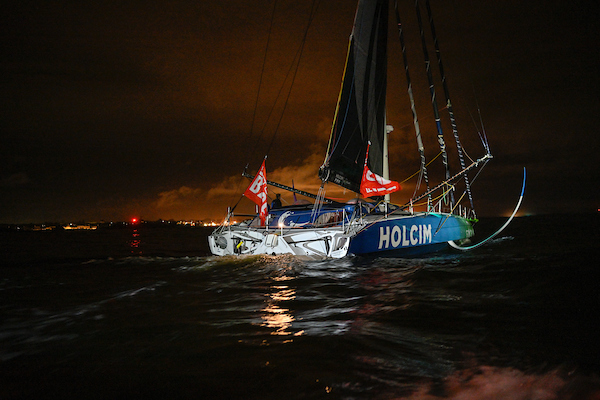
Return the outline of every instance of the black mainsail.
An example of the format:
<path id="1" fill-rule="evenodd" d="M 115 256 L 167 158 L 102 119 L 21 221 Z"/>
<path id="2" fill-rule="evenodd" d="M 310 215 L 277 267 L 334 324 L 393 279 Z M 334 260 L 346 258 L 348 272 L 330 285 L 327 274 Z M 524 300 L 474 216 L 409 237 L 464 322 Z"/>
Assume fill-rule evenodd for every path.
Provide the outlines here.
<path id="1" fill-rule="evenodd" d="M 331 182 L 359 193 L 366 151 L 368 142 L 371 142 L 368 164 L 372 172 L 383 176 L 383 150 L 386 124 L 385 117 L 385 108 L 387 76 L 387 48 L 388 0 L 361 0 L 358 6 L 349 45 L 345 71 L 325 161 L 320 170 L 320 177 L 325 182 Z"/>

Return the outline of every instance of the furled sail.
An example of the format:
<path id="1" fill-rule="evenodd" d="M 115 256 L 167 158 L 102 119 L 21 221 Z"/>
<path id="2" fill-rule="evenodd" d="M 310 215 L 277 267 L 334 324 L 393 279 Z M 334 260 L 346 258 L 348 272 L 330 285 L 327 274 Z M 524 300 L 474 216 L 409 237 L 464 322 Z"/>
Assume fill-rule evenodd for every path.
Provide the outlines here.
<path id="1" fill-rule="evenodd" d="M 350 40 L 342 87 L 337 106 L 326 158 L 320 172 L 320 178 L 359 193 L 367 146 L 367 142 L 371 142 L 368 163 L 370 170 L 379 175 L 383 175 L 383 146 L 385 131 L 385 107 L 387 75 L 387 42 L 388 0 L 360 0 L 357 10 L 353 29 Z"/>

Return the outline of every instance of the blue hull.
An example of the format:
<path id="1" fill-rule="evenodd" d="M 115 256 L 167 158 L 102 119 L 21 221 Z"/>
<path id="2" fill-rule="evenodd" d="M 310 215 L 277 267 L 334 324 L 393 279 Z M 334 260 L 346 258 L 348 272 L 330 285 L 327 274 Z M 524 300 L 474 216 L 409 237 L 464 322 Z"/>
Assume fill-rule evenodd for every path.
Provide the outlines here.
<path id="1" fill-rule="evenodd" d="M 352 238 L 349 247 L 349 254 L 362 255 L 400 257 L 421 255 L 446 249 L 448 241 L 466 239 L 473 236 L 473 227 L 469 221 L 461 217 L 454 215 L 430 213 L 406 216 L 392 217 L 378 221 L 368 226 Z"/>

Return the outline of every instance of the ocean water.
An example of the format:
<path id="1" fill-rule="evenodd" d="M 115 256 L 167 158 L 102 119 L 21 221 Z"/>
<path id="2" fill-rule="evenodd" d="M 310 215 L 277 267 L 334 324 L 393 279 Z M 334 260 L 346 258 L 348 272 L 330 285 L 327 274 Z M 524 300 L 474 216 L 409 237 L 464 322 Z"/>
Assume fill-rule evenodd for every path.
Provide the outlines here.
<path id="1" fill-rule="evenodd" d="M 0 232 L 0 399 L 116 399 L 125 398 L 220 399 L 600 399 L 600 284 L 597 271 L 600 254 L 600 218 L 599 214 L 522 217 L 515 220 L 497 239 L 469 253 L 448 252 L 425 258 L 361 258 L 308 262 L 289 257 L 210 258 L 204 229 L 133 227 L 92 231 L 46 232 Z M 484 219 L 476 227 L 479 238 L 503 224 L 503 219 Z"/>

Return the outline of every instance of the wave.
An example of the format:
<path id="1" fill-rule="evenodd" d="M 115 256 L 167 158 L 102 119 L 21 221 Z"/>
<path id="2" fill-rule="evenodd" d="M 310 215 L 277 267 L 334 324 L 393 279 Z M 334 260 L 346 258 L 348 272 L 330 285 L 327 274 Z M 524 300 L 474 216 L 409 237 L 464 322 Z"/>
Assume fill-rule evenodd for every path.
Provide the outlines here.
<path id="1" fill-rule="evenodd" d="M 36 352 L 35 345 L 51 342 L 62 342 L 75 339 L 80 336 L 71 329 L 63 329 L 81 321 L 102 320 L 105 316 L 102 310 L 102 306 L 120 300 L 137 296 L 145 292 L 151 292 L 166 284 L 163 280 L 152 284 L 116 293 L 102 300 L 80 305 L 61 312 L 50 312 L 38 308 L 30 309 L 20 309 L 12 310 L 9 316 L 0 325 L 0 344 L 2 344 L 0 352 L 0 361 L 6 361 L 27 353 Z"/>

